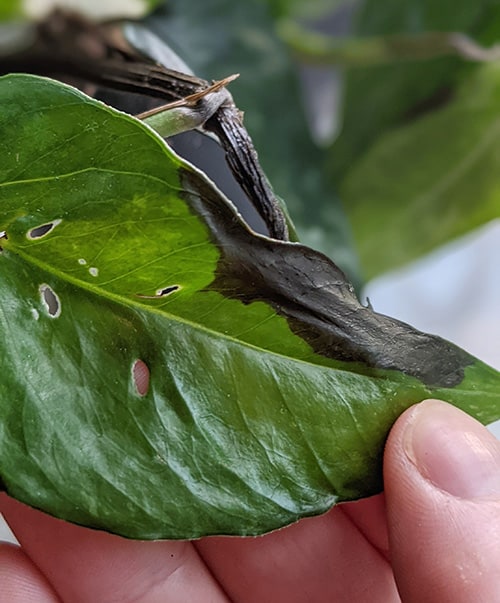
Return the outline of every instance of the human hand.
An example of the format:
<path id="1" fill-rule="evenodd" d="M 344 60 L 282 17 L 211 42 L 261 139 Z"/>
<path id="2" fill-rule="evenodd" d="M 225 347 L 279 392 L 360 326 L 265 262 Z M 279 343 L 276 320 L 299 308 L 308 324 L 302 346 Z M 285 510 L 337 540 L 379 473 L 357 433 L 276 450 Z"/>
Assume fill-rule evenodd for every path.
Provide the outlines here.
<path id="1" fill-rule="evenodd" d="M 179 603 L 321 603 L 326 602 L 373 603 L 471 603 L 500 601 L 500 443 L 477 422 L 449 405 L 429 400 L 408 410 L 395 423 L 387 443 L 384 466 L 385 494 L 355 503 L 339 505 L 323 516 L 303 520 L 292 526 L 257 538 L 212 537 L 193 542 L 138 542 L 68 524 L 22 505 L 3 494 L 0 498 L 0 508 L 22 545 L 22 549 L 5 544 L 0 547 L 0 603 L 54 603 L 59 600 L 68 603 Z"/>

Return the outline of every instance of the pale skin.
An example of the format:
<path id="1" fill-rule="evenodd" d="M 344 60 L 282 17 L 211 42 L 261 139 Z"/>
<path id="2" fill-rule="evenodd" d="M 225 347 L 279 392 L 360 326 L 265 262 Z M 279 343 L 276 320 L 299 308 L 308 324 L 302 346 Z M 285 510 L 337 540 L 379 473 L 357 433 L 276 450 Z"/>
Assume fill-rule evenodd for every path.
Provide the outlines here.
<path id="1" fill-rule="evenodd" d="M 385 494 L 356 503 L 342 504 L 323 516 L 303 520 L 292 526 L 258 538 L 208 538 L 193 542 L 138 542 L 68 524 L 29 508 L 4 495 L 0 496 L 0 508 L 22 546 L 0 545 L 0 603 L 96 603 L 344 603 L 500 603 L 500 444 L 484 427 L 460 411 L 444 403 L 429 400 L 406 411 L 393 427 L 387 444 L 384 463 Z"/>

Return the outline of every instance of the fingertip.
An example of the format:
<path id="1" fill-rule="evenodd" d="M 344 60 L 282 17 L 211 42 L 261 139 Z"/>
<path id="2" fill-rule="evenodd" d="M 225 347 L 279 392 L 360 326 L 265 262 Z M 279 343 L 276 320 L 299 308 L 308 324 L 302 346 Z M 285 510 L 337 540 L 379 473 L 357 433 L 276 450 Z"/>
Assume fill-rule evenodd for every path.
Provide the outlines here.
<path id="1" fill-rule="evenodd" d="M 10 543 L 0 542 L 0 603 L 57 603 L 61 601 L 44 576 L 19 546 Z"/>
<path id="2" fill-rule="evenodd" d="M 473 600 L 496 600 L 500 593 L 497 576 L 500 558 L 497 544 L 500 530 L 500 444 L 482 425 L 466 414 L 446 403 L 434 400 L 427 400 L 408 409 L 395 424 L 388 439 L 384 461 L 384 474 L 390 548 L 397 584 L 405 601 L 453 601 L 457 603 Z"/>
<path id="3" fill-rule="evenodd" d="M 445 402 L 430 399 L 413 406 L 400 417 L 392 432 L 387 444 L 386 459 L 389 464 L 389 475 L 391 461 L 402 454 L 406 457 L 403 463 L 396 464 L 396 469 L 409 462 L 415 467 L 422 477 L 430 482 L 436 487 L 457 497 L 472 499 L 486 497 L 500 497 L 500 442 L 479 422 L 461 410 Z"/>

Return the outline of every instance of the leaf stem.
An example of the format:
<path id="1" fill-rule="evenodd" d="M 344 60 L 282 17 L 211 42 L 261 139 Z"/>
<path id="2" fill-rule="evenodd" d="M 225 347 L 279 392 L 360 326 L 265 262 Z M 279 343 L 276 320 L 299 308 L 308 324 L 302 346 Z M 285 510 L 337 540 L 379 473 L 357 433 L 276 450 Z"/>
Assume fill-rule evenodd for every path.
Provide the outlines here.
<path id="1" fill-rule="evenodd" d="M 240 74 L 235 74 L 215 82 L 206 88 L 181 99 L 151 109 L 136 116 L 158 132 L 162 136 L 167 137 L 203 127 L 207 120 L 213 116 L 224 103 L 230 102 L 231 97 L 225 88 L 225 86 L 236 79 Z"/>

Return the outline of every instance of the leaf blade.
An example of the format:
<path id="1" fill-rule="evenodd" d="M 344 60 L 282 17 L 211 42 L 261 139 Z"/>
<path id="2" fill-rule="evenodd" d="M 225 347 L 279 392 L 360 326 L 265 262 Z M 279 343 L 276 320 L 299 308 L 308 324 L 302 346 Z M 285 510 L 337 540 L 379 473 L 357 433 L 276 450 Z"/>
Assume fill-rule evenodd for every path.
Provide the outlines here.
<path id="1" fill-rule="evenodd" d="M 437 363 L 438 379 L 393 370 L 384 358 L 348 360 L 326 355 L 305 337 L 311 315 L 327 322 L 331 311 L 323 302 L 340 299 L 359 316 L 374 319 L 369 310 L 360 307 L 339 270 L 325 257 L 300 245 L 283 243 L 254 235 L 204 176 L 178 158 L 146 126 L 61 84 L 29 76 L 12 76 L 0 80 L 0 104 L 11 107 L 9 118 L 1 122 L 0 153 L 10 156 L 2 171 L 0 228 L 9 237 L 1 240 L 0 269 L 1 288 L 0 324 L 6 336 L 0 344 L 0 476 L 9 494 L 65 519 L 135 538 L 191 538 L 214 533 L 257 534 L 327 510 L 333 503 L 380 491 L 383 444 L 391 424 L 406 407 L 436 392 L 487 421 L 499 417 L 498 374 L 461 352 L 450 351 L 450 368 Z M 133 369 L 138 359 L 150 370 L 146 394 L 138 391 Z M 303 308 L 302 331 L 293 329 L 286 308 Z M 229 267 L 239 264 L 252 269 L 228 284 Z M 58 308 L 52 312 L 42 292 L 52 290 Z M 271 270 L 262 277 L 269 291 L 260 292 L 257 271 Z M 476 400 L 482 388 L 486 402 L 479 407 Z M 18 159 L 14 154 L 25 147 L 32 150 Z M 241 285 L 247 277 L 254 298 Z M 445 375 L 456 375 L 450 388 Z M 407 326 L 392 322 L 406 335 Z"/>

